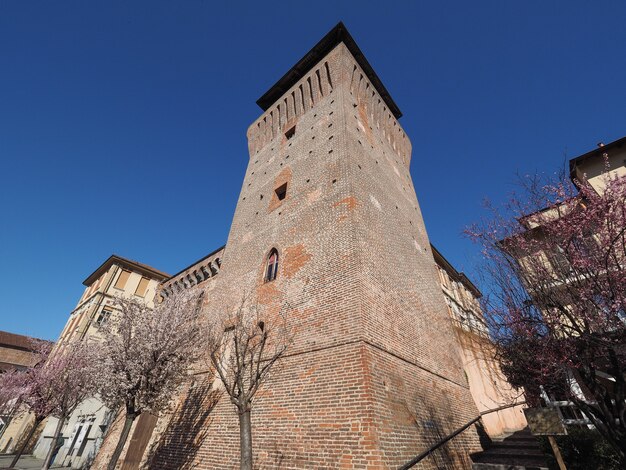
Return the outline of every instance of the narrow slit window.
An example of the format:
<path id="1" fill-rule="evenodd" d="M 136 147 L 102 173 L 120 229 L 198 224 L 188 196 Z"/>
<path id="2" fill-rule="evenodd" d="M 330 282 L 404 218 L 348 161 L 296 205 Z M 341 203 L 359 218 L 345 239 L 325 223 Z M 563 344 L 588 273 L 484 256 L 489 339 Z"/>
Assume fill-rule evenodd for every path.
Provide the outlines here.
<path id="1" fill-rule="evenodd" d="M 284 183 L 284 184 L 278 187 L 275 191 L 275 193 L 279 201 L 283 201 L 286 197 L 287 191 L 287 183 Z"/>
<path id="2" fill-rule="evenodd" d="M 295 134 L 296 128 L 296 126 L 295 125 L 285 132 L 285 136 L 287 140 L 289 140 L 293 138 Z"/>
<path id="3" fill-rule="evenodd" d="M 277 275 L 278 267 L 278 253 L 276 249 L 272 249 L 267 259 L 267 263 L 265 277 L 265 282 L 269 282 L 275 280 Z"/>

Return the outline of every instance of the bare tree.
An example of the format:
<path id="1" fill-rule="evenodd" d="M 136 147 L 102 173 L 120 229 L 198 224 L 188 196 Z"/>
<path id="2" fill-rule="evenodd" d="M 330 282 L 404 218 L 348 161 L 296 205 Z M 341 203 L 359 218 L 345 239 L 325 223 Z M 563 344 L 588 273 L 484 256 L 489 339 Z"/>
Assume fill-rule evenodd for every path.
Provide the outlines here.
<path id="1" fill-rule="evenodd" d="M 117 444 L 108 464 L 108 470 L 114 470 L 135 419 L 143 412 L 157 413 L 168 408 L 179 387 L 188 375 L 188 370 L 199 356 L 201 333 L 198 316 L 202 295 L 197 290 L 176 293 L 165 298 L 153 308 L 132 299 L 121 298 L 116 301 L 116 308 L 109 321 L 100 328 L 102 340 L 102 354 L 97 366 L 99 396 L 110 409 L 124 407 L 125 413 L 124 425 Z"/>
<path id="2" fill-rule="evenodd" d="M 292 340 L 287 325 L 284 306 L 277 314 L 265 316 L 261 314 L 257 305 L 247 305 L 245 296 L 240 305 L 232 312 L 222 315 L 210 315 L 207 339 L 211 364 L 220 378 L 228 395 L 238 414 L 240 433 L 240 469 L 245 470 L 253 470 L 251 414 L 255 395 L 262 384 L 266 382 L 272 369 L 285 353 Z"/>

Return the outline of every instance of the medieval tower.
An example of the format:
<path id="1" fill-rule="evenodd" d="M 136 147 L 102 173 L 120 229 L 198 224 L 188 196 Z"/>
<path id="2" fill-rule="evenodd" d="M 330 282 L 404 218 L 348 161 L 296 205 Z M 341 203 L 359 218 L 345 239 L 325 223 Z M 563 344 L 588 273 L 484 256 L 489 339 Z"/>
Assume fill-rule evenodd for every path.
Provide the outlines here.
<path id="1" fill-rule="evenodd" d="M 293 343 L 270 383 L 261 391 L 252 411 L 254 459 L 259 468 L 309 469 L 316 468 L 396 468 L 477 415 L 462 368 L 456 341 L 438 281 L 435 264 L 410 174 L 411 142 L 398 122 L 401 112 L 341 22 L 257 101 L 264 113 L 247 129 L 250 159 L 221 263 L 220 272 L 207 290 L 209 309 L 235 308 L 244 293 L 270 317 L 288 304 L 287 317 L 294 334 Z M 201 447 L 194 457 L 198 469 L 231 468 L 238 465 L 238 419 L 228 399 L 222 398 L 212 411 Z M 465 468 L 469 450 L 479 450 L 476 433 L 470 429 L 454 440 L 444 455 L 423 461 L 422 468 Z M 169 467 L 165 458 L 159 468 Z"/>
<path id="2" fill-rule="evenodd" d="M 287 314 L 296 336 L 279 372 L 258 400 L 253 412 L 255 458 L 261 466 L 287 468 L 396 468 L 451 431 L 477 415 L 460 362 L 456 341 L 437 279 L 430 246 L 410 174 L 411 143 L 397 120 L 402 114 L 342 23 L 338 25 L 257 101 L 264 112 L 248 129 L 250 159 L 223 257 L 222 269 L 212 292 L 213 303 L 234 306 L 245 291 L 270 314 L 290 304 Z M 230 405 L 225 399 L 216 409 L 201 455 L 208 468 L 222 468 L 238 460 L 238 423 Z M 476 448 L 471 431 L 453 444 L 457 448 Z M 276 279 L 267 279 L 268 256 L 278 255 Z"/>

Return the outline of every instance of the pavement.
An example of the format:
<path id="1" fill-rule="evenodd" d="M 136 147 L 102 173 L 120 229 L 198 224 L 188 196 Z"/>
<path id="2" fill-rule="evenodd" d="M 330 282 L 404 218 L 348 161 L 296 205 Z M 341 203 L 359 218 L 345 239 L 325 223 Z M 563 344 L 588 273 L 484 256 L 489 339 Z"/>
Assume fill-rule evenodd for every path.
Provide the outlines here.
<path id="1" fill-rule="evenodd" d="M 40 470 L 43 465 L 43 459 L 38 459 L 30 455 L 23 455 L 20 459 L 14 468 L 14 470 Z M 14 457 L 14 455 L 0 455 L 0 470 L 8 469 L 10 464 Z M 70 468 L 68 467 L 63 467 L 54 464 L 49 468 L 53 469 L 64 468 Z"/>

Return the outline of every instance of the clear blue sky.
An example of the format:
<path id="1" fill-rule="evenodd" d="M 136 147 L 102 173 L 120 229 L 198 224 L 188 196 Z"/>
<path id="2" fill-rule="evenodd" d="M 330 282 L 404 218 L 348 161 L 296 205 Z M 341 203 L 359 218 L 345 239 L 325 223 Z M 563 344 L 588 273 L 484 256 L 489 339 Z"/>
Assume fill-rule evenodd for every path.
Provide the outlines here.
<path id="1" fill-rule="evenodd" d="M 113 252 L 173 273 L 225 243 L 248 158 L 245 131 L 261 112 L 254 102 L 339 20 L 343 20 L 403 112 L 401 123 L 413 142 L 413 177 L 431 239 L 458 268 L 471 272 L 477 258 L 475 247 L 460 235 L 463 227 L 480 217 L 484 197 L 498 201 L 512 190 L 516 172 L 555 171 L 566 159 L 626 135 L 626 2 L 577 1 L 412 1 L 256 2 L 162 1 L 45 1 L 1 0 L 0 9 L 0 329 L 55 340 L 83 290 L 82 281 Z"/>

